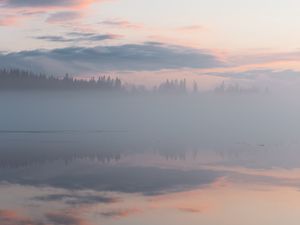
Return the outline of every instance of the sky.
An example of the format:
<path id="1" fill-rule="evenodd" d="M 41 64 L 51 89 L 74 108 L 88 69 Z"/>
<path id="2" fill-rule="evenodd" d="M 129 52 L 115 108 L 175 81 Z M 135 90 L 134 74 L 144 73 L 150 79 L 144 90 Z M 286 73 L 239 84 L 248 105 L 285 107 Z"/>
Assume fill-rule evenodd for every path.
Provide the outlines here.
<path id="1" fill-rule="evenodd" d="M 186 78 L 195 80 L 201 83 L 203 88 L 213 86 L 223 81 L 238 82 L 246 85 L 275 86 L 283 86 L 297 83 L 300 57 L 299 43 L 300 33 L 300 2 L 295 0 L 225 0 L 151 0 L 55 0 L 51 1 L 41 0 L 0 0 L 0 68 L 18 68 L 58 75 L 68 72 L 74 76 L 89 76 L 100 73 L 117 74 L 129 82 L 139 82 L 145 84 L 151 84 L 167 78 Z"/>

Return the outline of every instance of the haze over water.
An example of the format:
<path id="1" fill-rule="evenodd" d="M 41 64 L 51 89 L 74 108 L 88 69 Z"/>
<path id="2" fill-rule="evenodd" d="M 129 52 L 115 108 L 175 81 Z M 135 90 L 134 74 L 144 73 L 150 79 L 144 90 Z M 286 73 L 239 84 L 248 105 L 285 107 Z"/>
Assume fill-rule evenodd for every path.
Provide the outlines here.
<path id="1" fill-rule="evenodd" d="M 1 151 L 0 168 L 0 220 L 2 224 L 143 224 L 161 224 L 163 219 L 166 224 L 250 224 L 258 223 L 279 224 L 287 220 L 291 224 L 298 224 L 299 175 L 299 141 L 297 137 L 299 126 L 297 120 L 300 108 L 295 100 L 268 94 L 234 95 L 205 94 L 133 96 L 110 96 L 92 92 L 61 92 L 55 93 L 35 92 L 9 93 L 1 93 L 0 101 L 2 107 L 1 114 L 0 147 Z"/>
<path id="2" fill-rule="evenodd" d="M 300 129 L 300 65 L 299 40 L 300 2 L 295 0 L 225 0 L 50 0 L 0 0 L 0 225 L 267 225 L 300 225 L 300 143 L 299 139 Z"/>

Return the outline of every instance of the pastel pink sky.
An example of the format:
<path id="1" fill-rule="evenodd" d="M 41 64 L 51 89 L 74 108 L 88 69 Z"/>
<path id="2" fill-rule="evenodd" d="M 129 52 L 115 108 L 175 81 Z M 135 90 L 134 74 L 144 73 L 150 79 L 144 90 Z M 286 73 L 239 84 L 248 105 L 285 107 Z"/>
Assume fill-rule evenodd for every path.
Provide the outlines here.
<path id="1" fill-rule="evenodd" d="M 295 0 L 279 0 L 275 2 L 268 0 L 230 0 L 226 1 L 212 0 L 163 0 L 56 0 L 52 1 L 40 0 L 0 0 L 0 33 L 1 37 L 0 50 L 6 54 L 22 51 L 34 51 L 38 49 L 62 49 L 70 47 L 76 47 L 93 48 L 97 46 L 120 46 L 128 44 L 144 45 L 144 43 L 162 43 L 169 46 L 179 46 L 208 54 L 223 64 L 216 66 L 198 66 L 183 65 L 175 68 L 163 67 L 155 68 L 156 72 L 162 69 L 172 69 L 172 73 L 183 69 L 188 70 L 193 74 L 207 75 L 207 72 L 222 73 L 262 69 L 267 70 L 293 70 L 298 71 L 300 58 L 299 46 L 300 32 L 298 28 L 300 24 L 300 2 Z M 117 72 L 129 72 L 117 68 L 110 71 Z M 150 70 L 144 68 L 145 75 Z M 98 70 L 93 68 L 93 72 Z"/>

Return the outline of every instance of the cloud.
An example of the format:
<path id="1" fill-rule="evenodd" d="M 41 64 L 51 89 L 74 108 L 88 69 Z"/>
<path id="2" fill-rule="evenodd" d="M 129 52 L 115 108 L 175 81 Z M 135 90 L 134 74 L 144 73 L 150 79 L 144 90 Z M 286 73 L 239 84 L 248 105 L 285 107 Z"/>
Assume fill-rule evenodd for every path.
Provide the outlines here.
<path id="1" fill-rule="evenodd" d="M 150 167 L 110 167 L 103 166 L 96 168 L 87 168 L 84 173 L 72 170 L 72 174 L 67 170 L 66 173 L 59 171 L 59 173 L 52 177 L 44 176 L 44 179 L 35 179 L 40 176 L 39 174 L 33 175 L 29 178 L 17 177 L 18 176 L 4 177 L 6 178 L 1 177 L 0 180 L 5 180 L 9 182 L 17 183 L 25 185 L 40 186 L 47 186 L 65 189 L 71 191 L 85 190 L 102 191 L 129 193 L 140 193 L 146 195 L 156 195 L 168 192 L 175 192 L 190 189 L 196 187 L 201 187 L 214 183 L 221 174 L 217 172 L 206 170 L 199 170 L 185 171 L 174 169 L 165 169 Z M 74 202 L 95 202 L 93 197 L 86 197 L 78 198 L 73 198 Z M 51 196 L 48 198 L 58 198 L 63 196 Z M 69 199 L 65 199 L 66 202 Z"/>
<path id="2" fill-rule="evenodd" d="M 32 37 L 39 40 L 41 40 L 53 42 L 60 42 L 64 43 L 69 42 L 83 42 L 81 41 L 90 42 L 94 42 L 108 40 L 112 40 L 117 39 L 122 37 L 122 36 L 114 34 L 104 34 L 86 33 L 69 33 L 70 36 L 67 36 L 49 35 L 42 36 Z"/>
<path id="3" fill-rule="evenodd" d="M 125 28 L 138 29 L 143 28 L 143 25 L 141 24 L 132 23 L 128 21 L 124 20 L 104 20 L 106 21 L 102 21 L 100 24 L 113 27 L 121 28 Z"/>
<path id="4" fill-rule="evenodd" d="M 79 74 L 87 72 L 116 71 L 152 71 L 166 69 L 195 68 L 213 68 L 222 66 L 223 64 L 215 55 L 210 52 L 204 50 L 164 44 L 158 43 L 145 43 L 141 44 L 129 44 L 114 46 L 82 47 L 71 47 L 48 50 L 35 50 L 7 53 L 0 54 L 0 67 L 11 67 L 31 70 L 56 74 L 69 72 Z M 96 39 L 98 37 L 91 37 Z"/>
<path id="5" fill-rule="evenodd" d="M 205 207 L 201 208 L 197 207 L 179 207 L 178 210 L 184 212 L 191 213 L 195 213 L 200 214 L 198 213 L 203 213 L 206 209 Z"/>
<path id="6" fill-rule="evenodd" d="M 0 26 L 16 26 L 24 24 L 24 23 L 28 18 L 32 18 L 33 20 L 33 17 L 38 15 L 47 14 L 47 11 L 38 10 L 32 9 L 23 9 L 25 10 L 19 9 L 2 9 L 2 14 L 0 17 Z M 1 6 L 1 0 L 0 1 L 0 8 Z"/>
<path id="7" fill-rule="evenodd" d="M 131 215 L 136 214 L 141 212 L 142 211 L 138 209 L 134 209 L 135 208 L 131 209 L 121 209 L 109 211 L 100 213 L 100 215 L 101 215 L 105 217 L 112 218 L 120 218 L 127 217 Z"/>
<path id="8" fill-rule="evenodd" d="M 51 23 L 59 23 L 63 22 L 76 20 L 81 18 L 82 16 L 83 15 L 79 12 L 73 11 L 68 11 L 64 12 L 59 12 L 51 14 L 47 19 L 46 22 Z"/>
<path id="9" fill-rule="evenodd" d="M 52 223 L 50 224 L 57 225 L 86 225 L 87 223 L 86 221 L 81 218 L 78 217 L 67 212 L 63 212 L 65 213 L 47 213 L 46 216 L 47 220 Z"/>
<path id="10" fill-rule="evenodd" d="M 47 11 L 37 10 L 31 9 L 27 10 L 27 9 L 25 10 L 20 10 L 19 13 L 24 16 L 29 16 L 42 15 L 47 13 Z"/>
<path id="11" fill-rule="evenodd" d="M 18 24 L 19 21 L 17 17 L 13 16 L 6 16 L 2 18 L 0 18 L 0 26 L 12 26 Z"/>
<path id="12" fill-rule="evenodd" d="M 43 222 L 35 221 L 27 217 L 20 215 L 16 212 L 11 210 L 0 210 L 0 224 L 3 225 L 44 225 L 44 223 Z"/>
<path id="13" fill-rule="evenodd" d="M 40 196 L 33 198 L 33 200 L 49 202 L 54 201 L 62 201 L 69 205 L 74 205 L 91 204 L 108 203 L 114 203 L 120 201 L 120 199 L 114 197 L 110 197 L 98 195 L 86 195 L 68 194 L 50 194 L 52 195 Z"/>
<path id="14" fill-rule="evenodd" d="M 300 55 L 300 51 L 292 51 L 288 52 L 266 52 L 251 54 L 246 54 L 234 55 L 227 60 L 231 61 L 232 65 L 236 65 L 238 66 L 245 65 L 254 65 L 275 63 L 287 61 L 294 61 L 299 62 Z"/>
<path id="15" fill-rule="evenodd" d="M 49 1 L 45 0 L 25 0 L 27 1 L 19 0 L 0 0 L 0 6 L 3 12 L 12 16 L 8 17 L 6 16 L 0 20 L 0 26 L 9 25 L 15 25 L 17 21 L 22 21 L 27 18 L 32 16 L 46 14 L 48 17 L 45 22 L 52 23 L 60 23 L 68 21 L 72 21 L 82 19 L 84 15 L 82 11 L 88 6 L 93 3 L 102 2 L 102 0 L 53 0 Z"/>
<path id="16" fill-rule="evenodd" d="M 251 70 L 247 70 L 238 72 L 234 71 L 230 72 L 216 72 L 208 73 L 208 74 L 221 77 L 228 78 L 239 79 L 243 80 L 262 81 L 259 79 L 270 79 L 287 80 L 294 81 L 300 78 L 300 72 L 295 70 L 282 70 L 262 69 L 255 69 Z"/>
<path id="17" fill-rule="evenodd" d="M 46 35 L 44 36 L 40 36 L 34 37 L 35 39 L 48 41 L 55 42 L 70 42 L 77 41 L 73 39 L 69 39 L 62 36 Z"/>
<path id="18" fill-rule="evenodd" d="M 101 2 L 101 0 L 50 0 L 52 1 L 44 0 L 25 0 L 27 1 L 21 0 L 1 0 L 2 4 L 7 7 L 20 8 L 27 8 L 36 7 L 40 8 L 49 7 L 83 7 L 88 5 L 94 2 Z"/>
<path id="19" fill-rule="evenodd" d="M 85 220 L 81 218 L 76 215 L 74 215 L 69 212 L 56 213 L 52 212 L 45 215 L 45 219 L 41 220 L 38 220 L 27 217 L 19 214 L 15 211 L 11 210 L 0 210 L 0 224 L 3 225 L 49 225 L 49 223 L 52 225 L 89 225 L 89 223 Z"/>

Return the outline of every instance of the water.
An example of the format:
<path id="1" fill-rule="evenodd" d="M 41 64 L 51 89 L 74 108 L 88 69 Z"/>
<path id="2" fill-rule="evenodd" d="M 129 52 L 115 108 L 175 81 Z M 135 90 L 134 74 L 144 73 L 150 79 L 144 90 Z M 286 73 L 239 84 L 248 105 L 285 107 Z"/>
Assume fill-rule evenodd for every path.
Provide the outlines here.
<path id="1" fill-rule="evenodd" d="M 52 99 L 29 105 L 29 98 L 23 97 L 8 103 L 2 100 L 0 143 L 0 225 L 102 225 L 149 225 L 173 224 L 178 225 L 190 224 L 239 225 L 267 224 L 271 225 L 292 224 L 299 225 L 300 196 L 299 143 L 297 136 L 296 110 L 286 117 L 291 108 L 275 113 L 276 117 L 270 118 L 268 112 L 277 107 L 256 108 L 252 106 L 265 105 L 256 102 L 249 106 L 249 99 L 244 99 L 238 103 L 226 102 L 237 108 L 225 108 L 203 102 L 199 107 L 185 102 L 173 103 L 164 108 L 161 102 L 150 105 L 140 105 L 141 99 L 121 99 L 103 102 L 99 108 L 92 103 L 87 103 L 82 107 L 84 100 L 69 98 L 68 107 L 52 107 L 57 100 Z M 160 105 L 161 109 L 154 108 L 153 105 Z M 185 104 L 184 110 L 180 110 L 181 104 Z M 268 121 L 276 121 L 265 127 Z M 186 109 L 188 115 L 182 114 Z"/>

